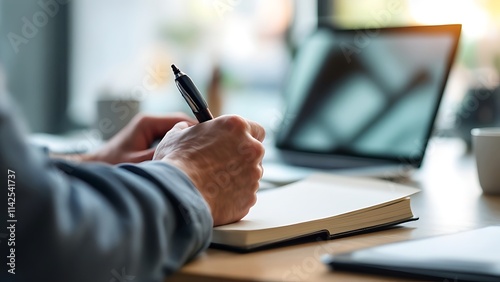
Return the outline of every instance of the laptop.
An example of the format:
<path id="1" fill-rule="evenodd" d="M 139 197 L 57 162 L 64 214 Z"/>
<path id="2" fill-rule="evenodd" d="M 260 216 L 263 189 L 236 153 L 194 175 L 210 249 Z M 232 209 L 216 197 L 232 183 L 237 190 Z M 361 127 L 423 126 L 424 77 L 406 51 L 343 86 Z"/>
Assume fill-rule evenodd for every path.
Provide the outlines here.
<path id="1" fill-rule="evenodd" d="M 274 137 L 275 146 L 268 151 L 264 160 L 265 172 L 262 180 L 277 183 L 283 183 L 295 181 L 314 171 L 320 170 L 355 175 L 386 177 L 403 176 L 421 166 L 437 114 L 451 67 L 454 60 L 461 31 L 461 25 L 423 26 L 352 30 L 340 30 L 328 25 L 322 25 L 300 46 L 293 63 L 284 90 L 285 112 L 281 124 Z"/>

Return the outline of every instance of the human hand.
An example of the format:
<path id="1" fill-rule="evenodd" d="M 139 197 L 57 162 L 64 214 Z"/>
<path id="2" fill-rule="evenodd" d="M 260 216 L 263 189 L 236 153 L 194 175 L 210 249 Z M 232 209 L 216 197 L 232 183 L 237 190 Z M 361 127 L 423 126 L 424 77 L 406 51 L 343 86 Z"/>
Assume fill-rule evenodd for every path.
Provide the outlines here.
<path id="1" fill-rule="evenodd" d="M 210 207 L 215 226 L 237 221 L 245 216 L 256 201 L 256 194 L 263 171 L 261 162 L 264 155 L 264 149 L 262 142 L 265 136 L 265 131 L 261 126 L 254 122 L 246 120 L 238 116 L 222 116 L 206 122 L 189 127 L 189 123 L 181 122 L 174 126 L 165 136 L 156 149 L 153 159 L 165 161 L 183 170 L 191 179 Z"/>
<path id="2" fill-rule="evenodd" d="M 131 120 L 128 124 L 97 151 L 82 159 L 88 161 L 99 161 L 111 164 L 116 164 L 126 162 L 136 163 L 152 159 L 156 148 L 151 148 L 152 143 L 157 140 L 163 138 L 167 131 L 171 130 L 173 126 L 179 122 L 186 122 L 191 125 L 197 122 L 183 113 L 179 113 L 163 116 L 150 116 L 138 115 Z"/>

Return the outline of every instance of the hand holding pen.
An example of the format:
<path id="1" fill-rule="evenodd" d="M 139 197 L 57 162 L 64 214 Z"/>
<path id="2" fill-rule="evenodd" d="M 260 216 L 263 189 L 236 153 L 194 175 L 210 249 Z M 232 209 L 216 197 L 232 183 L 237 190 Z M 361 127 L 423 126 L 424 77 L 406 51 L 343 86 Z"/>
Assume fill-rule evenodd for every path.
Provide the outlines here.
<path id="1" fill-rule="evenodd" d="M 258 124 L 235 115 L 225 115 L 213 119 L 204 100 L 190 79 L 173 65 L 177 87 L 201 124 L 194 125 L 186 122 L 179 122 L 168 131 L 156 149 L 152 160 L 164 161 L 183 171 L 201 194 L 209 207 L 214 226 L 235 222 L 244 217 L 255 203 L 256 199 L 256 192 L 259 186 L 259 181 L 263 173 L 262 160 L 264 153 L 264 148 L 262 144 L 265 134 L 264 129 Z"/>
<path id="2" fill-rule="evenodd" d="M 191 79 L 186 74 L 182 72 L 172 63 L 171 67 L 175 76 L 175 81 L 178 88 L 181 94 L 184 98 L 194 114 L 200 123 L 213 119 L 212 115 L 205 100 Z"/>

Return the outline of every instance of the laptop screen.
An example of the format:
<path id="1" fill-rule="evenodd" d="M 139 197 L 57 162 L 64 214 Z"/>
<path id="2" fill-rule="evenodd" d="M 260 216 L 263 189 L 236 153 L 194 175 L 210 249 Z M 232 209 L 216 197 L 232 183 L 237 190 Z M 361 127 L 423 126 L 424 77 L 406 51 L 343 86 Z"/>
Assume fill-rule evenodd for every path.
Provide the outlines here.
<path id="1" fill-rule="evenodd" d="M 420 166 L 432 129 L 451 65 L 454 58 L 461 27 L 459 24 L 445 26 L 430 26 L 374 29 L 368 30 L 336 30 L 332 27 L 322 26 L 300 48 L 295 59 L 285 91 L 286 110 L 282 124 L 277 135 L 277 147 L 281 149 L 325 155 L 338 155 L 364 157 L 412 162 L 416 167 Z"/>

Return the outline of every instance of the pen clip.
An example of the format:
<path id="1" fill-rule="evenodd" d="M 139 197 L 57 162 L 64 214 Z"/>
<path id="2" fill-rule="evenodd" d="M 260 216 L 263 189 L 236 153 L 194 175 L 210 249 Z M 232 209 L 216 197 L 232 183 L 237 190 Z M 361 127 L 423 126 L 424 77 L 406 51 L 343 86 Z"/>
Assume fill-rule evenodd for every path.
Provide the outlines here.
<path id="1" fill-rule="evenodd" d="M 191 96 L 178 84 L 180 83 L 176 81 L 176 85 L 180 92 L 193 112 L 199 112 L 199 108 L 193 100 Z"/>

